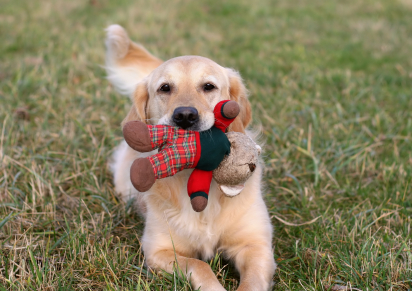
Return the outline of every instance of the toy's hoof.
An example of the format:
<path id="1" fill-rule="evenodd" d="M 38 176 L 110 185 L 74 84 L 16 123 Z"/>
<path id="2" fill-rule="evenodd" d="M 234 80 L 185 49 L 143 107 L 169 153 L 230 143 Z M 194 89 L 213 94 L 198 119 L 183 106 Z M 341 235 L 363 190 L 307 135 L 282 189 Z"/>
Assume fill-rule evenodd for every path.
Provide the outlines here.
<path id="1" fill-rule="evenodd" d="M 198 196 L 191 199 L 191 201 L 192 207 L 194 211 L 199 212 L 203 211 L 206 207 L 208 203 L 208 199 L 202 196 Z"/>
<path id="2" fill-rule="evenodd" d="M 126 141 L 130 147 L 137 151 L 142 152 L 148 152 L 153 150 L 151 143 L 150 134 L 146 124 L 140 121 L 130 121 L 125 124 L 123 128 L 123 135 Z"/>
<path id="3" fill-rule="evenodd" d="M 139 158 L 134 161 L 131 167 L 130 172 L 130 178 L 133 185 L 139 192 L 144 192 L 149 190 L 155 182 L 155 176 L 152 165 L 148 159 L 144 158 Z"/>
<path id="4" fill-rule="evenodd" d="M 237 102 L 235 101 L 229 101 L 223 105 L 223 113 L 226 118 L 232 119 L 236 117 L 239 113 L 240 112 L 240 108 Z"/>

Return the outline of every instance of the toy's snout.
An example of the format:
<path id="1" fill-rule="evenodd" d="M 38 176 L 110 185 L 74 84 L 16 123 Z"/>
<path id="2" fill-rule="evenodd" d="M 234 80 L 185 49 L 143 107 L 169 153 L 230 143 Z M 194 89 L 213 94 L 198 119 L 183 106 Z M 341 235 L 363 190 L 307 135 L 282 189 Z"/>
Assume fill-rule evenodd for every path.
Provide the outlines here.
<path id="1" fill-rule="evenodd" d="M 244 189 L 244 185 L 237 185 L 233 186 L 223 185 L 219 185 L 220 190 L 227 196 L 229 197 L 233 197 L 238 195 Z"/>

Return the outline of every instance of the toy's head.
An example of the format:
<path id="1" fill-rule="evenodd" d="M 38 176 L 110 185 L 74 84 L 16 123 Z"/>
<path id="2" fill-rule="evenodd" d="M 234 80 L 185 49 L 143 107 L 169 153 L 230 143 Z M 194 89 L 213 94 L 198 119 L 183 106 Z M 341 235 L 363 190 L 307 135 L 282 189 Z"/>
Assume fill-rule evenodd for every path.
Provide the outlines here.
<path id="1" fill-rule="evenodd" d="M 219 187 L 224 194 L 231 197 L 238 195 L 243 190 L 246 180 L 252 175 L 258 164 L 258 158 L 261 152 L 261 148 L 249 137 L 247 135 L 237 132 L 230 132 L 226 134 L 231 144 L 231 151 L 229 155 L 225 157 L 217 169 L 213 170 L 213 176 Z"/>

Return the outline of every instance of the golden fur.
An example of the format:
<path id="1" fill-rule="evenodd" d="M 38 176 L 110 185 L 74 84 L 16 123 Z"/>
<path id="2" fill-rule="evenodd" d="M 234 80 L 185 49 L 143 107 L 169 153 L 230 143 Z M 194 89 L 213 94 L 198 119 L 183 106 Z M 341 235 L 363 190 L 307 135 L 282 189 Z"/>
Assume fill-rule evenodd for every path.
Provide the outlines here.
<path id="1" fill-rule="evenodd" d="M 186 188 L 188 178 L 192 170 L 185 170 L 172 177 L 158 180 L 148 192 L 140 193 L 134 189 L 130 181 L 129 172 L 131 164 L 136 158 L 150 155 L 155 152 L 140 153 L 133 150 L 123 141 L 115 150 L 111 165 L 116 190 L 125 201 L 134 197 L 138 210 L 146 220 L 142 243 L 147 265 L 154 269 L 173 272 L 173 264 L 176 260 L 180 268 L 190 276 L 191 283 L 195 289 L 208 290 L 225 290 L 214 275 L 209 265 L 200 259 L 209 259 L 215 255 L 216 251 L 222 252 L 225 257 L 233 261 L 240 274 L 241 281 L 238 290 L 268 290 L 272 284 L 272 278 L 276 267 L 272 250 L 272 228 L 269 216 L 261 194 L 261 179 L 262 169 L 259 165 L 247 183 L 241 194 L 233 198 L 228 198 L 221 193 L 214 181 L 211 186 L 208 206 L 202 213 L 196 213 L 192 209 Z M 153 56 L 141 46 L 130 41 L 124 29 L 118 25 L 112 25 L 107 30 L 106 48 L 106 66 L 109 79 L 119 92 L 129 95 L 132 100 L 132 106 L 124 121 L 140 120 L 150 124 L 170 124 L 171 116 L 175 108 L 182 106 L 193 106 L 199 111 L 200 120 L 197 130 L 205 130 L 211 127 L 214 121 L 213 108 L 220 101 L 226 99 L 236 100 L 240 104 L 241 112 L 235 122 L 231 125 L 230 130 L 244 132 L 251 119 L 251 111 L 246 89 L 239 74 L 234 70 L 225 68 L 206 58 L 194 56 L 183 56 L 164 62 Z M 166 97 L 157 89 L 166 82 L 173 85 L 170 94 Z M 218 89 L 211 92 L 205 92 L 199 89 L 206 82 L 212 82 Z"/>

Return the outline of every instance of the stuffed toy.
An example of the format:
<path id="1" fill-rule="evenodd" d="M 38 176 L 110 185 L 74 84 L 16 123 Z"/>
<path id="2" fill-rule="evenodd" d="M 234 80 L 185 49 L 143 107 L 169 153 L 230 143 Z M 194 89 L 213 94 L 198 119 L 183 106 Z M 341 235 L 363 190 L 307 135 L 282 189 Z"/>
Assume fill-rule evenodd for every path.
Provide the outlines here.
<path id="1" fill-rule="evenodd" d="M 177 127 L 165 125 L 148 125 L 139 121 L 127 122 L 123 128 L 123 134 L 128 145 L 139 152 L 148 152 L 159 148 L 158 153 L 148 157 L 136 159 L 131 166 L 130 173 L 132 185 L 140 192 L 148 191 L 157 179 L 171 176 L 185 169 L 195 168 L 189 178 L 187 188 L 193 209 L 198 212 L 203 211 L 207 205 L 209 191 L 214 169 L 218 168 L 224 157 L 229 155 L 231 148 L 231 144 L 225 132 L 228 127 L 234 120 L 240 111 L 239 105 L 234 101 L 225 100 L 218 103 L 214 108 L 215 122 L 211 129 L 201 132 L 186 130 Z"/>

